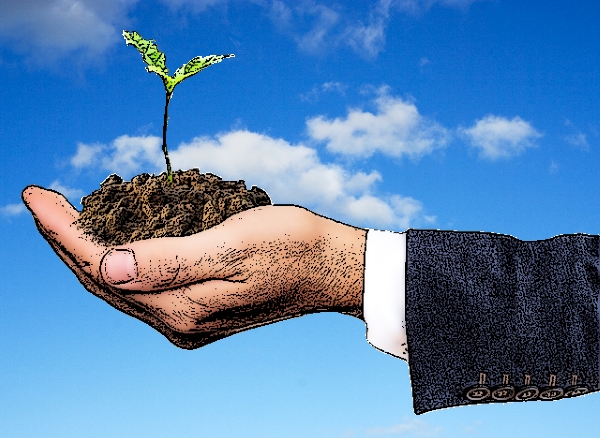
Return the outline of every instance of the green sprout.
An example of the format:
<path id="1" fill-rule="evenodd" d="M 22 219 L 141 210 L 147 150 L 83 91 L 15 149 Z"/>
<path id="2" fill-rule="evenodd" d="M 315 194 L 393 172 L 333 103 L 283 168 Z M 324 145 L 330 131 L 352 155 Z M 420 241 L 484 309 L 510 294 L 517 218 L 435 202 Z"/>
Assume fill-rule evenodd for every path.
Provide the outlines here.
<path id="1" fill-rule="evenodd" d="M 166 159 L 168 182 L 172 184 L 172 171 L 168 153 L 166 137 L 168 121 L 168 106 L 174 90 L 175 86 L 185 79 L 194 75 L 209 66 L 220 62 L 226 58 L 234 57 L 234 54 L 218 55 L 210 55 L 206 57 L 199 56 L 192 59 L 187 63 L 178 68 L 172 76 L 169 76 L 169 72 L 165 64 L 166 60 L 165 54 L 159 50 L 154 40 L 145 40 L 140 34 L 135 31 L 130 32 L 124 30 L 123 35 L 127 45 L 132 45 L 141 53 L 143 61 L 147 64 L 146 71 L 155 73 L 162 79 L 166 92 L 166 100 L 164 113 L 163 134 L 163 140 L 162 149 Z"/>

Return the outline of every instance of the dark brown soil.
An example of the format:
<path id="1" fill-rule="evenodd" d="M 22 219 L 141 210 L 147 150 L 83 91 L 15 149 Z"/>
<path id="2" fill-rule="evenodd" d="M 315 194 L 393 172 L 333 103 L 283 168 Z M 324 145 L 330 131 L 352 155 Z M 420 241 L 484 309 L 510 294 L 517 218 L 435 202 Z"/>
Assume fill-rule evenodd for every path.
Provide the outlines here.
<path id="1" fill-rule="evenodd" d="M 271 200 L 265 191 L 255 186 L 248 191 L 244 181 L 224 181 L 219 177 L 209 173 L 201 174 L 197 168 L 186 171 L 177 171 L 173 173 L 173 183 L 168 184 L 166 172 L 159 175 L 142 174 L 132 178 L 131 182 L 124 181 L 116 174 L 109 176 L 101 185 L 100 189 L 82 199 L 83 208 L 77 225 L 102 242 L 109 245 L 121 245 L 135 241 L 158 237 L 180 237 L 197 233 L 220 223 L 232 215 L 248 209 L 271 204 Z"/>

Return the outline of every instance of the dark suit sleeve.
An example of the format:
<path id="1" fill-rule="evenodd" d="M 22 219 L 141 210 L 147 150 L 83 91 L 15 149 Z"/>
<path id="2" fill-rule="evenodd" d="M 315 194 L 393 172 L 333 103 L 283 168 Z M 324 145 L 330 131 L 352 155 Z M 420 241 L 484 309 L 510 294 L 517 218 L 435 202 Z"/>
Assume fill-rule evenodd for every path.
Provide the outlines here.
<path id="1" fill-rule="evenodd" d="M 580 234 L 558 236 L 544 241 L 521 241 L 511 236 L 488 233 L 420 230 L 407 230 L 406 292 L 406 323 L 409 357 L 409 364 L 415 414 L 421 414 L 435 409 L 479 403 L 557 399 L 581 395 L 599 390 L 599 330 L 598 299 L 600 292 L 599 237 Z"/>

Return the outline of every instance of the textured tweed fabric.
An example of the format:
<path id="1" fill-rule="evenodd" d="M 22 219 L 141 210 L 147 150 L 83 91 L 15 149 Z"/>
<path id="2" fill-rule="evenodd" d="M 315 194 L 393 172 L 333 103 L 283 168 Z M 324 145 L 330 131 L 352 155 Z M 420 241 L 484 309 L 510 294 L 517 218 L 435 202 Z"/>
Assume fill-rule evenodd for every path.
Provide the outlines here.
<path id="1" fill-rule="evenodd" d="M 406 294 L 406 317 L 410 372 L 415 413 L 420 414 L 436 409 L 478 403 L 465 397 L 465 390 L 481 383 L 493 390 L 495 385 L 505 384 L 514 387 L 516 393 L 527 384 L 543 389 L 549 385 L 567 389 L 575 381 L 592 392 L 599 390 L 599 331 L 598 300 L 600 293 L 599 237 L 581 234 L 557 236 L 544 241 L 521 241 L 511 236 L 490 233 L 420 230 L 407 230 Z M 484 402 L 498 401 L 488 397 Z"/>

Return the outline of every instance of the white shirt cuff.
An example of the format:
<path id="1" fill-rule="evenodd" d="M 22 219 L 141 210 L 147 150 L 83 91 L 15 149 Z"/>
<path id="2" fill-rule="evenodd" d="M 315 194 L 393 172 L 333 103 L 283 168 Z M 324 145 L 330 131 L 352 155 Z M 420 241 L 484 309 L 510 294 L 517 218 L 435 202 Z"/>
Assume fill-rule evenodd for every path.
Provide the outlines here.
<path id="1" fill-rule="evenodd" d="M 374 347 L 389 354 L 407 361 L 408 357 L 405 317 L 405 274 L 406 252 L 406 234 L 375 230 L 368 230 L 366 244 L 363 307 L 364 317 L 367 327 L 367 340 Z"/>

